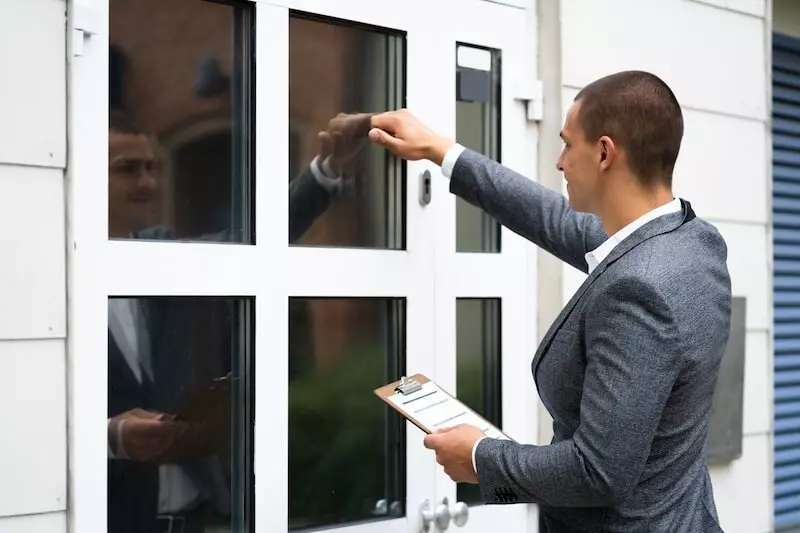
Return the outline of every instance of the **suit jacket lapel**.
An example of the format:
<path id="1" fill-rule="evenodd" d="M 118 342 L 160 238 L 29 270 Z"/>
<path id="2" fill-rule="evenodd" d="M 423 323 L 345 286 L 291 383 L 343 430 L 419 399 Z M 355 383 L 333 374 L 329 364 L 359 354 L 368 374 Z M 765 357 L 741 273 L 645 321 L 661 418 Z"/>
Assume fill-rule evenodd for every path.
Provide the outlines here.
<path id="1" fill-rule="evenodd" d="M 534 356 L 533 367 L 534 381 L 536 382 L 538 368 L 554 337 L 577 304 L 597 278 L 603 274 L 610 265 L 640 244 L 655 236 L 670 232 L 674 230 L 695 217 L 690 203 L 681 199 L 683 207 L 683 212 L 662 216 L 644 225 L 616 246 L 603 262 L 599 264 L 583 283 L 557 317 L 543 338 Z"/>

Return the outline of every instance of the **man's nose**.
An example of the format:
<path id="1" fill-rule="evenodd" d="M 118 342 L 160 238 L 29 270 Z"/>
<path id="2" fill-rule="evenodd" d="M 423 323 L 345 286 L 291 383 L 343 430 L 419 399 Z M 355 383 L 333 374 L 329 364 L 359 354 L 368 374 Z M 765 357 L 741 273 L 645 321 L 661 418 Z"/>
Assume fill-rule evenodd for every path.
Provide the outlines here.
<path id="1" fill-rule="evenodd" d="M 157 185 L 157 181 L 155 175 L 151 170 L 147 169 L 143 169 L 140 173 L 137 182 L 137 188 L 144 189 L 155 189 Z"/>

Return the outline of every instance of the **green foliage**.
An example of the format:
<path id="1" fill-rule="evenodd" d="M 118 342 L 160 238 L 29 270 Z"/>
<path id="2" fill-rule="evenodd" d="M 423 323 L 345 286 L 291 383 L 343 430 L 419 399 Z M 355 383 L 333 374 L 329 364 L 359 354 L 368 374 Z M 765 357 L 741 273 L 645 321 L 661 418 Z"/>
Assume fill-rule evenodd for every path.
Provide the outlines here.
<path id="1" fill-rule="evenodd" d="M 291 382 L 289 390 L 289 489 L 290 523 L 293 528 L 345 522 L 369 518 L 378 500 L 386 497 L 384 485 L 385 480 L 387 444 L 385 440 L 386 416 L 395 416 L 383 402 L 374 395 L 373 390 L 385 382 L 385 350 L 369 346 L 363 346 L 359 349 L 348 350 L 348 354 L 323 372 L 307 372 Z"/>

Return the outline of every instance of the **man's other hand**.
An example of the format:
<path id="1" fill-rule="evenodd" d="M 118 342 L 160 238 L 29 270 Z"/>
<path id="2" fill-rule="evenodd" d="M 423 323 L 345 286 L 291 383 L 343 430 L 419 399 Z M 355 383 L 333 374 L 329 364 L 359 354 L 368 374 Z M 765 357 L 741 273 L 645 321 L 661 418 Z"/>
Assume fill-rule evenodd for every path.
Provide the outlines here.
<path id="1" fill-rule="evenodd" d="M 435 451 L 437 462 L 442 465 L 446 474 L 455 482 L 477 483 L 478 479 L 472 463 L 472 450 L 476 442 L 486 436 L 478 427 L 462 424 L 451 428 L 445 429 L 426 436 L 424 440 L 425 447 Z"/>
<path id="2" fill-rule="evenodd" d="M 407 110 L 401 109 L 372 116 L 371 121 L 372 128 L 369 133 L 369 138 L 374 142 L 383 146 L 400 158 L 411 160 L 427 159 L 440 166 L 447 151 L 453 146 L 454 142 L 437 134 L 421 122 Z"/>
<path id="3" fill-rule="evenodd" d="M 321 162 L 327 161 L 332 173 L 338 176 L 347 174 L 352 163 L 365 147 L 370 126 L 370 118 L 372 114 L 365 113 L 359 114 L 347 114 L 341 113 L 329 121 L 327 129 L 318 133 L 320 144 L 319 158 Z"/>
<path id="4" fill-rule="evenodd" d="M 138 408 L 123 413 L 113 418 L 109 424 L 109 438 L 115 448 L 120 442 L 122 450 L 127 458 L 144 463 L 161 464 L 169 461 L 164 456 L 172 446 L 188 429 L 186 424 L 174 421 L 174 416 L 162 413 L 147 411 Z"/>

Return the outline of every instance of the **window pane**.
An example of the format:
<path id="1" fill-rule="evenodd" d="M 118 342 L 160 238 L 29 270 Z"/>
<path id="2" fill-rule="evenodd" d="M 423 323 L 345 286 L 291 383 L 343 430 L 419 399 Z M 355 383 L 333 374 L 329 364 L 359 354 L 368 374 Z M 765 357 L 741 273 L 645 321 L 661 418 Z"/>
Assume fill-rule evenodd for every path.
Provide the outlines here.
<path id="1" fill-rule="evenodd" d="M 405 492 L 405 433 L 403 420 L 369 392 L 381 385 L 400 378 L 404 367 L 405 310 L 404 299 L 321 299 L 291 298 L 290 302 L 289 357 L 289 523 L 292 530 L 404 516 Z"/>
<path id="2" fill-rule="evenodd" d="M 497 427 L 502 429 L 501 410 L 501 308 L 499 299 L 482 299 L 460 298 L 456 300 L 457 356 L 457 397 Z M 459 484 L 457 488 L 457 500 L 473 505 L 483 503 L 478 485 Z"/>
<path id="3" fill-rule="evenodd" d="M 253 54 L 252 49 L 252 7 L 201 0 L 110 0 L 109 123 L 109 238 L 122 239 L 130 238 L 254 243 L 252 115 Z"/>
<path id="4" fill-rule="evenodd" d="M 252 531 L 253 463 L 253 325 L 251 300 L 207 297 L 150 297 L 146 298 L 110 298 L 108 312 L 108 530 L 123 533 L 166 531 L 170 522 L 185 522 L 188 531 Z"/>
<path id="5" fill-rule="evenodd" d="M 329 121 L 339 114 L 375 113 L 402 107 L 405 101 L 403 76 L 404 60 L 404 39 L 400 36 L 360 26 L 338 24 L 294 15 L 290 21 L 290 129 L 289 136 L 290 152 L 289 239 L 291 244 L 390 249 L 404 249 L 405 166 L 387 151 L 367 141 L 368 121 L 358 128 L 355 136 L 345 136 L 331 150 L 319 135 L 328 129 Z"/>
<path id="6" fill-rule="evenodd" d="M 491 50 L 460 45 L 457 48 L 457 96 L 456 139 L 462 145 L 495 160 L 500 160 L 500 52 Z M 456 198 L 457 252 L 500 252 L 500 224 L 480 209 L 468 203 L 460 198 Z"/>

